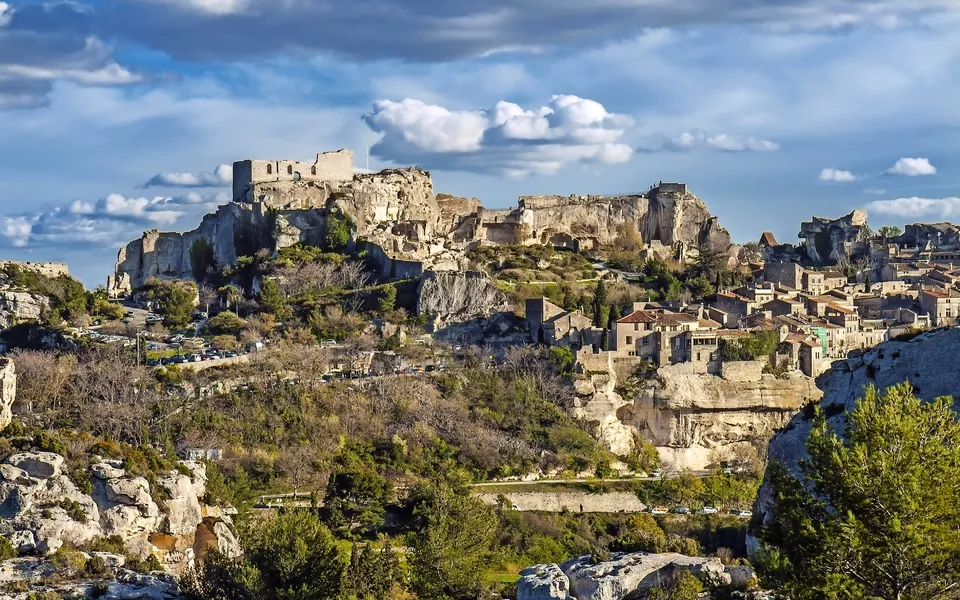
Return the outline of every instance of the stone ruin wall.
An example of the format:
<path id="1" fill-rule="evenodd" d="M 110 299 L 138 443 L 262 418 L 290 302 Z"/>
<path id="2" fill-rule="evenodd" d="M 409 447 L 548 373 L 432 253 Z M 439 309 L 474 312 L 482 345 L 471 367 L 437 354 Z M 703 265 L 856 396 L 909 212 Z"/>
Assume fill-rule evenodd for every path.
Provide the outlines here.
<path id="1" fill-rule="evenodd" d="M 354 156 L 351 150 L 342 149 L 337 151 L 321 153 L 317 155 L 315 162 L 280 160 L 274 161 L 249 159 L 235 162 L 233 166 L 233 198 L 236 202 L 244 197 L 249 186 L 253 184 L 282 181 L 313 181 L 322 182 L 351 181 L 354 176 Z"/>
<path id="2" fill-rule="evenodd" d="M 16 378 L 15 365 L 13 360 L 8 358 L 0 358 L 0 431 L 12 422 L 12 409 L 16 396 Z"/>
<path id="3" fill-rule="evenodd" d="M 64 275 L 68 276 L 70 275 L 67 263 L 57 262 L 42 262 L 20 261 L 0 261 L 0 269 L 4 269 L 11 266 L 15 266 L 25 271 L 32 271 L 44 276 L 54 278 Z"/>

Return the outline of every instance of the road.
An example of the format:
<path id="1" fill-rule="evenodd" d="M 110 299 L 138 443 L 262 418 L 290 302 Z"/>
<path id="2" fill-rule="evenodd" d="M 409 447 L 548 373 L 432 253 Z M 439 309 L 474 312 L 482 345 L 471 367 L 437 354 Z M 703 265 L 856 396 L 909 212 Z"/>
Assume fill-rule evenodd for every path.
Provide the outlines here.
<path id="1" fill-rule="evenodd" d="M 545 479 L 526 481 L 498 481 L 469 484 L 469 487 L 477 488 L 503 486 L 531 486 L 549 484 L 566 484 L 570 485 L 594 483 L 608 483 L 638 481 L 654 481 L 660 479 L 660 477 L 647 476 L 647 477 L 634 476 L 625 478 L 583 479 Z M 703 470 L 689 472 L 696 477 L 700 478 L 707 477 L 713 474 L 713 471 Z M 676 476 L 668 476 L 668 478 L 675 478 Z"/>

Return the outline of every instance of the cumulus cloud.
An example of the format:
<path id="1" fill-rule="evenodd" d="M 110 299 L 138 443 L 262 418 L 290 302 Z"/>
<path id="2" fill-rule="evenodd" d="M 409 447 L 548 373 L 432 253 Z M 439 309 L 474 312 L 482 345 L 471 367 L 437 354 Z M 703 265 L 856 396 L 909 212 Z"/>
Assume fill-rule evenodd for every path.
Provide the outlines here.
<path id="1" fill-rule="evenodd" d="M 887 172 L 894 175 L 913 176 L 924 176 L 933 175 L 937 173 L 936 167 L 932 165 L 927 158 L 900 158 Z"/>
<path id="2" fill-rule="evenodd" d="M 846 182 L 854 182 L 857 178 L 852 172 L 844 170 L 840 170 L 832 168 L 825 168 L 820 172 L 819 179 L 821 181 Z"/>
<path id="3" fill-rule="evenodd" d="M 208 187 L 224 187 L 232 184 L 232 169 L 230 165 L 223 164 L 219 166 L 212 172 L 162 172 L 155 175 L 145 183 L 143 187 L 185 187 L 189 188 Z"/>
<path id="4" fill-rule="evenodd" d="M 529 110 L 505 100 L 486 110 L 453 110 L 408 98 L 400 101 L 382 100 L 375 103 L 371 112 L 362 117 L 368 127 L 383 136 L 371 149 L 374 155 L 396 162 L 425 164 L 440 169 L 506 173 L 512 175 L 536 173 L 551 174 L 570 164 L 614 164 L 628 161 L 633 153 L 632 147 L 619 141 L 634 123 L 630 117 L 610 113 L 599 102 L 570 95 L 557 95 L 545 106 Z"/>
<path id="5" fill-rule="evenodd" d="M 911 219 L 923 216 L 941 218 L 945 219 L 960 216 L 960 197 L 948 197 L 935 199 L 918 197 L 907 197 L 894 199 L 873 201 L 866 205 L 866 209 L 887 215 Z"/>
<path id="6" fill-rule="evenodd" d="M 67 206 L 30 213 L 0 217 L 0 244 L 19 248 L 52 246 L 63 249 L 73 247 L 103 245 L 115 246 L 126 242 L 140 234 L 144 228 L 173 225 L 176 221 L 187 214 L 207 210 L 228 201 L 227 194 L 202 195 L 192 192 L 180 197 L 128 197 L 121 194 L 111 194 L 95 201 L 76 200 Z"/>

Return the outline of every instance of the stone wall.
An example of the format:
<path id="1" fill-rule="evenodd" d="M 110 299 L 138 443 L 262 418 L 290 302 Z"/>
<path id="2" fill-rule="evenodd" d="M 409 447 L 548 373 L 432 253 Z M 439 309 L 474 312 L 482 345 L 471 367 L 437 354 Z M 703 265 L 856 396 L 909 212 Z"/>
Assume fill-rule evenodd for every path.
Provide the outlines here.
<path id="1" fill-rule="evenodd" d="M 10 266 L 15 266 L 26 271 L 32 271 L 44 276 L 55 278 L 64 275 L 69 276 L 69 271 L 67 263 L 57 262 L 42 262 L 20 261 L 0 261 L 0 269 L 4 269 Z"/>
<path id="2" fill-rule="evenodd" d="M 542 512 L 607 513 L 623 513 L 642 512 L 647 508 L 634 493 L 628 492 L 586 493 L 586 492 L 511 492 L 502 495 L 520 511 Z M 487 505 L 496 506 L 501 495 L 490 493 L 479 493 L 475 495 Z"/>
<path id="3" fill-rule="evenodd" d="M 740 382 L 759 382 L 762 378 L 762 371 L 767 362 L 764 361 L 730 361 L 721 363 L 720 371 L 720 375 L 725 381 Z"/>
<path id="4" fill-rule="evenodd" d="M 300 161 L 280 160 L 244 160 L 235 162 L 233 166 L 233 199 L 237 200 L 243 197 L 250 186 L 257 183 L 284 181 L 327 181 L 331 182 L 352 180 L 354 176 L 353 154 L 351 150 L 342 149 L 337 151 L 318 154 L 316 160 L 312 163 Z"/>

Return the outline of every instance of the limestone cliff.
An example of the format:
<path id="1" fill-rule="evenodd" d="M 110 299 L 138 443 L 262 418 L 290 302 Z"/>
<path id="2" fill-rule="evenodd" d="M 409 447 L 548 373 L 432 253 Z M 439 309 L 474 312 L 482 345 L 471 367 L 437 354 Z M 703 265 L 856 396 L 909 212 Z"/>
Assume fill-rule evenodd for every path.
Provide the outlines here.
<path id="1" fill-rule="evenodd" d="M 631 397 L 625 399 L 617 392 L 618 376 L 623 380 L 629 368 L 622 364 L 607 372 L 594 372 L 576 384 L 580 399 L 574 410 L 575 414 L 597 424 L 600 437 L 612 451 L 622 454 L 630 451 L 634 432 L 651 442 L 657 449 L 664 463 L 679 468 L 704 469 L 715 459 L 732 459 L 739 448 L 761 446 L 803 406 L 821 395 L 812 378 L 797 376 L 782 380 L 760 372 L 761 363 L 729 363 L 720 376 L 694 372 L 689 363 L 661 367 L 653 377 L 640 384 Z"/>
<path id="2" fill-rule="evenodd" d="M 815 264 L 832 264 L 843 258 L 848 258 L 869 252 L 869 239 L 873 235 L 867 224 L 867 212 L 863 210 L 855 210 L 846 216 L 831 220 L 814 216 L 811 221 L 802 223 L 798 236 L 804 240 L 804 248 L 807 258 Z"/>
<path id="3" fill-rule="evenodd" d="M 481 244 L 548 244 L 585 250 L 611 245 L 623 224 L 635 230 L 645 243 L 664 248 L 670 253 L 704 245 L 734 254 L 729 235 L 710 214 L 705 204 L 682 184 L 661 184 L 642 194 L 615 196 L 532 196 L 520 198 L 516 209 L 487 210 L 476 200 L 435 194 L 430 173 L 413 167 L 324 180 L 318 177 L 276 176 L 252 179 L 240 187 L 236 199 L 204 218 L 198 229 L 181 234 L 150 231 L 120 250 L 114 273 L 108 279 L 108 292 L 121 296 L 152 278 L 191 278 L 190 249 L 199 238 L 212 245 L 218 268 L 232 265 L 238 257 L 265 248 L 272 251 L 298 243 L 313 245 L 320 243 L 327 215 L 334 209 L 348 216 L 354 224 L 354 241 L 366 244 L 384 277 L 416 277 L 427 269 L 459 271 L 465 267 L 465 252 Z M 235 179 L 242 176 L 244 162 L 235 164 Z M 256 166 L 266 169 L 270 164 L 257 160 Z"/>
<path id="4" fill-rule="evenodd" d="M 0 431 L 5 428 L 12 422 L 12 407 L 16 397 L 16 375 L 14 361 L 8 358 L 0 358 Z"/>
<path id="5" fill-rule="evenodd" d="M 430 318 L 433 326 L 439 328 L 453 324 L 489 318 L 499 311 L 505 311 L 509 308 L 506 296 L 496 286 L 486 273 L 476 271 L 456 272 L 452 271 L 446 272 L 427 271 L 422 277 L 418 290 L 417 313 Z"/>
<path id="6" fill-rule="evenodd" d="M 820 405 L 829 422 L 838 432 L 843 430 L 847 411 L 851 410 L 867 386 L 874 385 L 880 390 L 909 380 L 919 398 L 929 400 L 942 396 L 960 397 L 960 380 L 957 376 L 957 357 L 960 353 L 960 328 L 951 328 L 926 332 L 908 341 L 889 341 L 877 346 L 860 356 L 837 362 L 819 381 L 824 390 Z M 812 427 L 811 416 L 807 411 L 794 414 L 785 428 L 771 439 L 768 454 L 769 461 L 777 461 L 797 473 L 798 460 L 806 457 L 805 443 Z M 759 492 L 754 508 L 754 526 L 768 518 L 771 504 L 771 489 L 765 482 Z"/>

